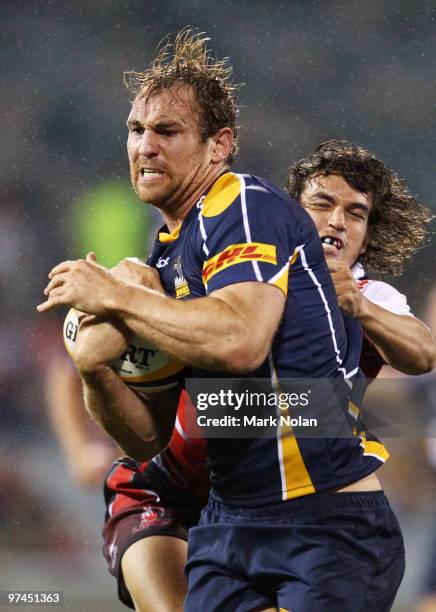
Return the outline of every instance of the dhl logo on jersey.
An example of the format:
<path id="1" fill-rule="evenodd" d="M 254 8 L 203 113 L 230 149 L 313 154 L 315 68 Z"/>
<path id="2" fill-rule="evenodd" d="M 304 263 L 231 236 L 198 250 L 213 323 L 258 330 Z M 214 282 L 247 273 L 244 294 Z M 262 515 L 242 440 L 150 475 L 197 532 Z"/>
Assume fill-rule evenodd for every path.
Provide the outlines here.
<path id="1" fill-rule="evenodd" d="M 276 246 L 262 243 L 256 243 L 252 242 L 248 243 L 237 244 L 228 246 L 225 250 L 205 262 L 203 266 L 203 271 L 202 275 L 205 286 L 211 278 L 218 272 L 230 266 L 247 261 L 261 261 L 277 265 Z"/>

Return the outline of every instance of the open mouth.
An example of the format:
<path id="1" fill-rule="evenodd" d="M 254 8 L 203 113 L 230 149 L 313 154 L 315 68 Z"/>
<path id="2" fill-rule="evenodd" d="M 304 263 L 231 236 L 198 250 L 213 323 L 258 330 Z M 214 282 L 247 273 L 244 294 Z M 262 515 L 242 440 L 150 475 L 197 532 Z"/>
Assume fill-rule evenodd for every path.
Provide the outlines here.
<path id="1" fill-rule="evenodd" d="M 322 244 L 333 246 L 338 250 L 341 250 L 343 247 L 343 243 L 341 239 L 337 237 L 331 236 L 323 236 L 321 240 Z"/>
<path id="2" fill-rule="evenodd" d="M 140 168 L 140 175 L 144 177 L 148 177 L 159 176 L 163 174 L 164 174 L 163 171 L 157 169 L 147 168 Z"/>

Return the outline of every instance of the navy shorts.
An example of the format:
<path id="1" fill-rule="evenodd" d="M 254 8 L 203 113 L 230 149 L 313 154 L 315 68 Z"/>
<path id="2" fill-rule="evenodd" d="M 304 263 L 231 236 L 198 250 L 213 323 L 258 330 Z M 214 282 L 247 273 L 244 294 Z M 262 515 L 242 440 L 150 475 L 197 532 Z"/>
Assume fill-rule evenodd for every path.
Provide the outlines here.
<path id="1" fill-rule="evenodd" d="M 189 582 L 189 589 L 184 612 L 253 612 L 268 606 L 295 612 L 382 612 L 390 610 L 404 573 L 405 565 L 404 545 L 400 527 L 383 491 L 356 493 L 321 493 L 263 508 L 243 509 L 224 505 L 211 499 L 202 513 L 199 525 L 192 528 L 189 534 L 187 574 Z"/>
<path id="2" fill-rule="evenodd" d="M 174 485 L 164 471 L 151 462 L 144 471 L 142 464 L 126 457 L 115 462 L 105 481 L 104 490 L 106 505 L 106 516 L 103 531 L 103 552 L 107 562 L 109 571 L 117 579 L 119 600 L 129 607 L 135 608 L 130 594 L 125 584 L 121 568 L 121 560 L 127 549 L 136 542 L 151 536 L 162 535 L 176 537 L 187 541 L 189 528 L 198 522 L 203 505 L 185 489 Z M 165 571 L 165 560 L 163 559 L 163 571 Z"/>

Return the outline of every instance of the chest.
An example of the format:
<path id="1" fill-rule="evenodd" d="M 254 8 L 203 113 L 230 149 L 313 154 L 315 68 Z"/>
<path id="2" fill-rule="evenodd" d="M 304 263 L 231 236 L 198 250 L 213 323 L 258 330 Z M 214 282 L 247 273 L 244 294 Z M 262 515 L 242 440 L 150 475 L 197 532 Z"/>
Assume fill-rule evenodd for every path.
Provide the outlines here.
<path id="1" fill-rule="evenodd" d="M 200 297 L 205 295 L 205 290 L 202 279 L 204 258 L 201 254 L 201 246 L 197 244 L 195 231 L 191 230 L 180 236 L 176 241 L 164 244 L 157 241 L 150 256 L 148 263 L 157 270 L 166 293 L 178 299 L 189 299 L 193 297 Z"/>

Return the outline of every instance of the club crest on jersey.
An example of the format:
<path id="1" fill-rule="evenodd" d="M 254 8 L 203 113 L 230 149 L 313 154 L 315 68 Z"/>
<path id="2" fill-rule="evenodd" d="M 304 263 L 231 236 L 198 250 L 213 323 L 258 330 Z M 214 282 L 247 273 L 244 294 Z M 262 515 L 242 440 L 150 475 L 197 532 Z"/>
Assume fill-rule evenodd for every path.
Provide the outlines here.
<path id="1" fill-rule="evenodd" d="M 190 294 L 190 290 L 187 282 L 183 274 L 181 262 L 181 257 L 179 256 L 176 262 L 173 267 L 177 274 L 174 281 L 175 283 L 175 288 L 176 298 L 182 298 Z"/>
<path id="2" fill-rule="evenodd" d="M 140 523 L 132 529 L 132 533 L 138 532 L 151 526 L 162 525 L 166 525 L 171 522 L 169 518 L 165 518 L 165 512 L 163 508 L 155 506 L 149 506 L 140 516 Z"/>
<path id="3" fill-rule="evenodd" d="M 370 281 L 369 279 L 360 279 L 356 281 L 359 288 L 361 291 L 365 290 Z"/>

